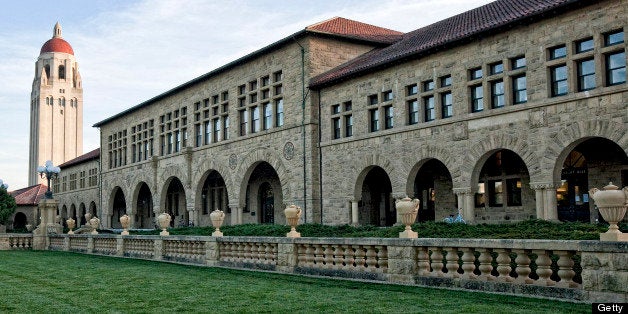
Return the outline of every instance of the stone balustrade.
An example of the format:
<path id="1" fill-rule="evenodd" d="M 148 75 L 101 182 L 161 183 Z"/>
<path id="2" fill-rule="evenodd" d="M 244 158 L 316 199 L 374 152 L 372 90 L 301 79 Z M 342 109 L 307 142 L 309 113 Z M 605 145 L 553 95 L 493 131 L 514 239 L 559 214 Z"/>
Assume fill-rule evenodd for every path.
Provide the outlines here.
<path id="1" fill-rule="evenodd" d="M 53 250 L 176 262 L 190 264 L 248 269 L 261 269 L 274 272 L 335 277 L 403 284 L 483 291 L 590 302 L 626 302 L 628 298 L 628 242 L 531 240 L 447 239 L 317 238 L 236 237 L 178 236 L 125 236 L 100 234 L 62 235 L 49 235 L 48 249 Z M 32 235 L 8 235 L 0 235 L 0 250 L 28 249 L 32 247 Z"/>

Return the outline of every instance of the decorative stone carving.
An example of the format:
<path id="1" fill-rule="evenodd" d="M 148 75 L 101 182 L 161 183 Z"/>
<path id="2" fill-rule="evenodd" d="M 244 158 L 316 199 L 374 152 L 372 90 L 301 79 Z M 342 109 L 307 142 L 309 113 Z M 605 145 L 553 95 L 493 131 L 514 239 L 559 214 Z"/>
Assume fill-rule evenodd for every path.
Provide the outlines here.
<path id="1" fill-rule="evenodd" d="M 93 230 L 92 230 L 91 234 L 98 234 L 97 228 L 99 227 L 100 223 L 100 219 L 96 217 L 89 219 L 89 223 Z"/>
<path id="2" fill-rule="evenodd" d="M 286 160 L 291 160 L 294 156 L 294 144 L 291 142 L 287 142 L 284 146 L 284 156 Z"/>
<path id="3" fill-rule="evenodd" d="M 166 213 L 162 213 L 158 215 L 157 220 L 159 225 L 162 230 L 160 233 L 161 236 L 168 236 L 169 234 L 170 233 L 166 230 L 169 226 L 172 219 L 170 215 Z"/>
<path id="4" fill-rule="evenodd" d="M 628 242 L 628 234 L 623 234 L 619 229 L 617 224 L 622 220 L 626 212 L 628 205 L 628 186 L 621 190 L 610 182 L 610 183 L 601 190 L 594 188 L 590 189 L 589 194 L 597 206 L 603 218 L 610 224 L 609 229 L 606 233 L 600 234 L 600 241 L 619 241 Z"/>
<path id="5" fill-rule="evenodd" d="M 221 210 L 215 210 L 210 213 L 210 217 L 212 224 L 216 229 L 215 230 L 212 234 L 212 236 L 217 237 L 221 237 L 224 235 L 223 234 L 220 230 L 220 228 L 224 221 L 225 215 L 223 211 Z"/>
<path id="6" fill-rule="evenodd" d="M 420 201 L 417 199 L 411 199 L 408 197 L 404 198 L 396 201 L 395 206 L 398 214 L 401 218 L 402 222 L 405 226 L 405 230 L 399 233 L 399 238 L 417 238 L 418 234 L 411 229 L 411 225 L 415 222 L 418 212 L 420 204 Z"/>
<path id="7" fill-rule="evenodd" d="M 119 218 L 119 220 L 123 229 L 123 230 L 121 233 L 121 235 L 129 235 L 128 229 L 130 225 L 130 218 L 129 216 L 125 214 Z"/>
<path id="8" fill-rule="evenodd" d="M 291 227 L 291 231 L 287 233 L 287 237 L 295 238 L 300 237 L 300 233 L 296 231 L 296 227 L 300 218 L 302 212 L 301 208 L 295 205 L 290 205 L 285 208 L 284 213 L 286 217 L 288 223 Z"/>
<path id="9" fill-rule="evenodd" d="M 229 168 L 233 170 L 236 168 L 237 164 L 237 155 L 235 154 L 231 154 L 229 157 L 229 162 L 228 160 Z"/>
<path id="10" fill-rule="evenodd" d="M 454 130 L 453 134 L 453 138 L 455 141 L 464 140 L 468 139 L 468 126 L 466 122 L 458 122 L 453 125 Z"/>
<path id="11" fill-rule="evenodd" d="M 71 218 L 68 218 L 66 221 L 67 225 L 69 229 L 68 234 L 74 234 L 73 230 L 75 226 L 75 220 Z"/>
<path id="12" fill-rule="evenodd" d="M 534 110 L 530 111 L 529 116 L 529 124 L 531 128 L 535 128 L 542 127 L 546 125 L 546 116 L 545 109 L 537 109 L 539 110 Z"/>

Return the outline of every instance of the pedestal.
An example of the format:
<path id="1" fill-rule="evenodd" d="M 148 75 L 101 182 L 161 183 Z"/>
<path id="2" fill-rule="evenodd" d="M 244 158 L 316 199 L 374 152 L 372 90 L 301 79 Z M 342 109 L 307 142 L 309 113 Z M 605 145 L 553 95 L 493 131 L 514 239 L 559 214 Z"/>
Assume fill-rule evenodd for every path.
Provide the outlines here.
<path id="1" fill-rule="evenodd" d="M 606 232 L 608 233 L 600 233 L 600 241 L 609 241 L 624 242 L 628 242 L 628 233 L 610 233 Z"/>

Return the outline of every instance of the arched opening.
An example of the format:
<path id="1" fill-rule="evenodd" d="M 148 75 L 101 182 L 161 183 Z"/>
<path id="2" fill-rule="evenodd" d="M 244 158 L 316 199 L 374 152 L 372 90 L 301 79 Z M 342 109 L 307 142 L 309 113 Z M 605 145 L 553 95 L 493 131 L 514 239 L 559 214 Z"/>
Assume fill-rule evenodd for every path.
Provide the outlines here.
<path id="1" fill-rule="evenodd" d="M 165 205 L 166 211 L 172 218 L 170 223 L 171 227 L 176 227 L 188 226 L 189 220 L 188 213 L 186 207 L 186 199 L 185 192 L 183 186 L 181 182 L 178 178 L 173 178 L 170 182 L 166 194 L 166 201 Z"/>
<path id="2" fill-rule="evenodd" d="M 46 77 L 46 79 L 49 80 L 50 78 L 50 65 L 46 65 L 44 66 L 44 70 Z"/>
<path id="3" fill-rule="evenodd" d="M 85 216 L 87 212 L 86 213 L 86 208 L 83 202 L 79 206 L 79 210 L 82 224 L 85 224 Z"/>
<path id="4" fill-rule="evenodd" d="M 78 219 L 78 214 L 76 210 L 76 208 L 74 204 L 70 205 L 70 217 L 76 221 L 80 221 Z M 62 213 L 65 207 L 66 206 L 63 206 L 61 211 Z M 82 218 L 83 220 L 85 219 L 83 218 Z"/>
<path id="5" fill-rule="evenodd" d="M 392 197 L 392 184 L 385 170 L 380 167 L 376 166 L 369 170 L 362 184 L 361 191 L 361 200 L 358 205 L 359 207 L 358 223 L 362 225 L 391 226 L 396 223 L 396 211 Z"/>
<path id="6" fill-rule="evenodd" d="M 143 229 L 152 228 L 155 226 L 155 216 L 153 210 L 153 206 L 152 195 L 148 186 L 146 183 L 142 183 L 138 193 L 137 200 L 137 207 L 136 211 L 135 224 L 136 228 L 145 228 Z"/>
<path id="7" fill-rule="evenodd" d="M 92 217 L 96 217 L 97 216 L 97 212 L 96 205 L 94 201 L 93 200 L 90 204 L 89 211 L 92 216 Z"/>
<path id="8" fill-rule="evenodd" d="M 245 204 L 243 211 L 243 223 L 276 223 L 281 224 L 285 222 L 285 218 L 281 214 L 283 202 L 281 183 L 278 175 L 274 168 L 267 162 L 259 162 L 251 173 L 246 189 Z"/>
<path id="9" fill-rule="evenodd" d="M 59 65 L 58 70 L 58 77 L 59 79 L 63 79 L 65 80 L 66 75 L 65 66 L 63 65 Z"/>
<path id="10" fill-rule="evenodd" d="M 566 154 L 560 174 L 560 185 L 556 190 L 558 219 L 562 221 L 572 221 L 593 222 L 597 219 L 601 221 L 603 220 L 598 211 L 590 200 L 588 192 L 590 188 L 596 187 L 600 188 L 605 186 L 611 181 L 616 185 L 622 187 L 628 185 L 628 158 L 625 152 L 614 142 L 604 138 L 589 138 L 581 142 Z"/>
<path id="11" fill-rule="evenodd" d="M 480 221 L 497 222 L 518 221 L 535 218 L 536 212 L 536 205 L 534 197 L 534 192 L 529 186 L 529 174 L 526 166 L 523 160 L 515 153 L 509 150 L 502 149 L 494 152 L 485 161 L 479 174 L 479 178 L 477 183 L 478 189 L 475 198 L 475 220 Z"/>
<path id="12" fill-rule="evenodd" d="M 111 224 L 110 224 L 112 228 L 120 229 L 122 227 L 118 219 L 126 213 L 126 202 L 124 194 L 121 188 L 117 187 L 116 190 L 113 201 L 112 211 Z"/>
<path id="13" fill-rule="evenodd" d="M 421 202 L 418 218 L 419 221 L 428 221 L 441 220 L 457 213 L 456 197 L 452 190 L 453 186 L 451 175 L 446 166 L 440 161 L 436 159 L 430 159 L 423 164 L 418 171 L 414 181 L 414 198 L 418 198 Z"/>
<path id="14" fill-rule="evenodd" d="M 21 212 L 17 212 L 14 216 L 13 223 L 13 230 L 16 231 L 21 231 L 26 230 L 26 226 L 28 223 L 27 218 L 25 214 Z"/>
<path id="15" fill-rule="evenodd" d="M 229 210 L 228 203 L 229 205 L 227 190 L 223 177 L 216 171 L 211 171 L 205 180 L 201 190 L 201 213 L 202 218 L 201 221 L 207 224 L 210 224 L 209 215 L 213 210 L 221 210 L 229 214 Z"/>

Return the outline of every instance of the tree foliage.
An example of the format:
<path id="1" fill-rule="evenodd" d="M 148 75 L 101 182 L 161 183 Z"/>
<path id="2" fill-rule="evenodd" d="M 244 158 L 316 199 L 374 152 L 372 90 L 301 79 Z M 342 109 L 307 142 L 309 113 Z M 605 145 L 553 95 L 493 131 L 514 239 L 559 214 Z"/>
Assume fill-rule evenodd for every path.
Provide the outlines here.
<path id="1" fill-rule="evenodd" d="M 4 187 L 0 187 L 0 224 L 5 225 L 8 221 L 15 211 L 17 207 L 14 197 L 10 195 Z"/>

